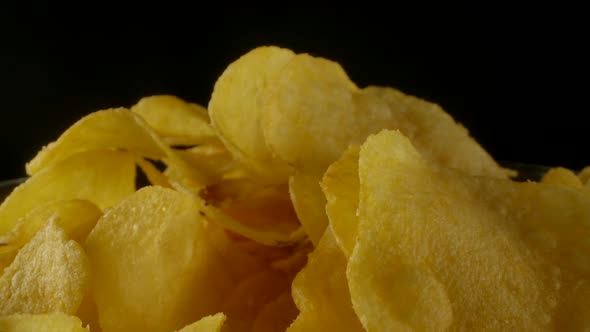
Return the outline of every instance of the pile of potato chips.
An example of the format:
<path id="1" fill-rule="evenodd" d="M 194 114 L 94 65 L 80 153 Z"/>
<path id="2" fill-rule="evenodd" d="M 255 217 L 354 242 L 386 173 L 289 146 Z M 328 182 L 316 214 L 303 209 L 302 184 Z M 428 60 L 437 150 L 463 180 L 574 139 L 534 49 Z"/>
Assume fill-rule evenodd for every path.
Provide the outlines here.
<path id="1" fill-rule="evenodd" d="M 564 168 L 554 168 L 539 182 L 515 182 L 515 171 L 502 168 L 467 132 L 437 105 L 391 88 L 372 86 L 359 89 L 337 62 L 272 46 L 256 48 L 231 63 L 217 80 L 208 108 L 166 95 L 145 97 L 132 107 L 97 111 L 84 117 L 39 152 L 25 167 L 29 176 L 0 206 L 0 331 L 374 331 L 425 330 L 587 330 L 590 326 L 590 167 L 577 174 Z"/>

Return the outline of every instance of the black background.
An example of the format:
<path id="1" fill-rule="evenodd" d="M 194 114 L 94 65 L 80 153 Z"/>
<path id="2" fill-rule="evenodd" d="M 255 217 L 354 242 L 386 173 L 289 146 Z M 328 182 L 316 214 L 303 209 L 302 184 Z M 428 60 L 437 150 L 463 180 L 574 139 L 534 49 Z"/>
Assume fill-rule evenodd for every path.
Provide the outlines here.
<path id="1" fill-rule="evenodd" d="M 299 4 L 286 8 L 233 7 L 229 4 L 213 7 L 167 5 L 132 7 L 89 5 L 84 8 L 44 4 L 2 11 L 1 83 L 0 98 L 0 179 L 23 176 L 25 163 L 44 145 L 51 141 L 82 116 L 96 110 L 118 106 L 130 106 L 143 96 L 166 93 L 206 105 L 216 79 L 229 63 L 256 46 L 272 44 L 338 61 L 360 87 L 370 84 L 389 85 L 438 103 L 469 129 L 471 133 L 496 159 L 575 168 L 589 164 L 587 106 L 587 26 L 581 10 L 565 8 L 470 8 L 459 6 L 429 8 L 376 7 L 368 3 L 357 3 L 349 8 L 308 6 Z"/>

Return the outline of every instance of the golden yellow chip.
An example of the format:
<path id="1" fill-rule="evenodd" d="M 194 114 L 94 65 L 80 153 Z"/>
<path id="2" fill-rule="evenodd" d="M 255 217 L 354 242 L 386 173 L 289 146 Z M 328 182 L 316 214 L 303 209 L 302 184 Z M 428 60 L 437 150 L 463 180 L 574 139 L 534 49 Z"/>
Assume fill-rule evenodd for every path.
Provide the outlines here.
<path id="1" fill-rule="evenodd" d="M 397 129 L 403 133 L 426 159 L 439 163 L 445 166 L 458 169 L 474 175 L 481 175 L 502 178 L 515 175 L 514 171 L 502 168 L 497 163 L 469 134 L 468 130 L 457 122 L 437 104 L 406 94 L 396 89 L 388 87 L 370 86 L 363 90 L 365 93 L 376 96 L 385 101 L 390 109 L 394 125 L 391 129 Z"/>
<path id="2" fill-rule="evenodd" d="M 0 315 L 23 314 L 35 314 L 50 313 L 58 311 L 68 314 L 74 314 L 78 308 L 88 285 L 89 273 L 88 259 L 80 245 L 74 241 L 67 240 L 65 232 L 54 222 L 50 222 L 34 236 L 32 240 L 21 249 L 12 263 L 4 271 L 0 279 Z"/>
<path id="3" fill-rule="evenodd" d="M 340 159 L 333 163 L 328 169 L 324 175 L 321 185 L 327 200 L 326 210 L 333 233 L 339 246 L 347 258 L 350 256 L 354 247 L 356 240 L 358 225 L 357 213 L 359 201 L 359 193 L 360 187 L 358 169 L 358 162 L 360 146 L 356 145 L 351 145 L 345 152 Z"/>
<path id="4" fill-rule="evenodd" d="M 256 319 L 253 324 L 252 331 L 261 332 L 266 332 L 285 331 L 298 314 L 299 312 L 293 301 L 290 289 L 287 289 L 276 298 L 265 305 L 263 307 L 257 315 Z"/>
<path id="5" fill-rule="evenodd" d="M 292 324 L 288 328 L 287 332 L 322 331 L 340 331 L 345 332 L 364 331 L 353 309 L 346 279 L 346 259 L 336 243 L 332 230 L 328 227 L 321 240 L 309 258 L 308 265 L 299 272 L 292 284 L 292 294 L 300 313 Z"/>
<path id="6" fill-rule="evenodd" d="M 188 103 L 178 97 L 170 95 L 156 95 L 145 97 L 138 101 L 130 110 L 140 115 L 168 145 L 179 145 L 188 146 L 201 144 L 208 140 L 216 137 L 214 131 L 209 122 L 208 114 L 206 109 L 198 104 Z"/>
<path id="7" fill-rule="evenodd" d="M 583 184 L 576 174 L 570 170 L 562 167 L 551 168 L 547 173 L 545 173 L 541 180 L 543 183 L 547 183 L 551 184 L 571 186 L 577 188 L 582 188 Z"/>
<path id="8" fill-rule="evenodd" d="M 0 234 L 5 234 L 12 229 L 20 217 L 25 216 L 30 210 L 49 201 L 60 200 L 78 199 L 90 201 L 102 209 L 114 205 L 122 199 L 135 191 L 135 168 L 134 157 L 125 152 L 109 150 L 92 150 L 74 154 L 47 168 L 36 174 L 15 189 L 0 206 Z"/>
<path id="9" fill-rule="evenodd" d="M 41 331 L 46 332 L 88 332 L 89 330 L 83 327 L 81 321 L 76 317 L 57 312 L 55 313 L 33 315 L 27 314 L 17 314 L 8 316 L 0 317 L 0 331 L 7 332 L 37 332 Z"/>
<path id="10" fill-rule="evenodd" d="M 220 332 L 222 329 L 226 319 L 226 316 L 222 313 L 218 313 L 216 314 L 204 317 L 199 320 L 198 321 L 186 326 L 177 332 Z"/>
<path id="11" fill-rule="evenodd" d="M 263 121 L 264 135 L 268 145 L 273 152 L 296 168 L 322 172 L 334 161 L 339 158 L 342 152 L 352 143 L 361 143 L 367 135 L 389 124 L 391 116 L 386 105 L 368 105 L 369 100 L 358 94 L 358 89 L 339 64 L 322 58 L 313 57 L 307 54 L 298 54 L 290 59 L 278 75 L 274 84 L 268 86 L 264 100 Z"/>
<path id="12" fill-rule="evenodd" d="M 417 329 L 540 330 L 552 327 L 569 331 L 568 317 L 581 317 L 586 313 L 590 299 L 577 297 L 575 305 L 570 294 L 590 277 L 590 244 L 587 240 L 590 235 L 590 196 L 567 187 L 469 176 L 464 173 L 428 164 L 400 132 L 384 131 L 367 140 L 362 146 L 359 161 L 360 188 L 358 240 L 346 270 L 353 304 L 366 330 L 383 330 L 394 327 L 408 327 Z"/>
<path id="13" fill-rule="evenodd" d="M 581 170 L 578 175 L 580 180 L 586 187 L 590 187 L 590 166 L 588 166 Z"/>
<path id="14" fill-rule="evenodd" d="M 222 300 L 226 294 L 224 289 L 230 282 L 219 265 L 219 261 L 208 243 L 199 215 L 198 207 L 190 196 L 165 188 L 156 186 L 142 188 L 106 212 L 88 237 L 86 248 L 93 267 L 93 296 L 97 305 L 100 325 L 104 331 L 170 331 L 181 328 L 203 316 L 219 312 Z"/>
<path id="15" fill-rule="evenodd" d="M 199 146 L 184 150 L 174 150 L 189 166 L 200 170 L 208 181 L 207 184 L 212 184 L 220 181 L 228 174 L 240 168 L 240 164 L 234 160 L 233 156 L 222 146 L 219 146 L 220 143 L 214 142 L 214 143 Z M 167 174 L 175 169 L 169 167 L 166 172 Z"/>
<path id="16" fill-rule="evenodd" d="M 265 305 L 274 299 L 284 291 L 289 288 L 291 279 L 281 272 L 270 269 L 266 269 L 247 278 L 240 283 L 227 300 L 222 310 L 227 316 L 227 321 L 224 327 L 224 332 L 236 332 L 251 331 L 257 315 Z"/>
<path id="17" fill-rule="evenodd" d="M 22 218 L 19 219 L 13 229 L 5 236 L 0 241 L 4 241 L 9 244 L 21 247 L 28 243 L 40 229 L 44 227 L 48 222 L 53 221 L 64 230 L 68 238 L 83 244 L 86 238 L 102 214 L 102 212 L 96 205 L 89 201 L 76 199 L 64 200 L 49 201 L 34 208 Z"/>
<path id="18" fill-rule="evenodd" d="M 261 94 L 271 85 L 275 85 L 275 78 L 288 61 L 294 56 L 293 52 L 287 49 L 272 46 L 268 47 L 259 47 L 247 53 L 229 65 L 218 79 L 215 85 L 208 107 L 211 121 L 230 152 L 242 163 L 259 177 L 275 182 L 285 182 L 290 171 L 288 165 L 274 156 L 268 148 L 261 127 L 262 108 L 261 101 Z"/>
<path id="19" fill-rule="evenodd" d="M 328 219 L 325 212 L 326 200 L 319 184 L 322 177 L 316 173 L 310 173 L 298 172 L 291 177 L 289 181 L 289 190 L 293 206 L 305 232 L 314 245 L 317 245 L 328 223 Z"/>
<path id="20" fill-rule="evenodd" d="M 90 114 L 75 123 L 62 134 L 57 141 L 51 143 L 43 148 L 26 166 L 27 174 L 32 175 L 62 160 L 75 153 L 89 150 L 111 148 L 126 150 L 147 158 L 159 160 L 166 156 L 166 147 L 157 135 L 151 131 L 140 117 L 124 108 L 99 111 Z"/>

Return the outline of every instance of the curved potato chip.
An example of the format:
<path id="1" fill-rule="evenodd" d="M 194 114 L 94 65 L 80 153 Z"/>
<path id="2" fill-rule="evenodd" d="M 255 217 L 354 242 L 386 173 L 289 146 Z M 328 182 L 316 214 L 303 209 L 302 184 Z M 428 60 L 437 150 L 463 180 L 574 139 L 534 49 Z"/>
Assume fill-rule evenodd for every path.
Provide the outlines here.
<path id="1" fill-rule="evenodd" d="M 360 182 L 359 184 L 358 163 L 360 146 L 356 145 L 351 145 L 344 153 L 341 158 L 332 164 L 325 173 L 321 183 L 322 189 L 327 199 L 326 210 L 333 233 L 339 246 L 347 258 L 350 256 L 355 245 L 358 227 L 357 210 L 358 212 Z"/>
<path id="2" fill-rule="evenodd" d="M 8 316 L 0 317 L 0 331 L 7 332 L 36 332 L 40 331 L 49 332 L 88 332 L 89 330 L 82 327 L 82 322 L 76 317 L 57 312 L 55 313 L 33 315 L 27 314 L 17 314 Z"/>
<path id="3" fill-rule="evenodd" d="M 141 118 L 128 110 L 123 108 L 119 108 L 94 112 L 78 121 L 69 128 L 55 141 L 44 147 L 26 166 L 27 174 L 32 175 L 62 160 L 75 153 L 89 150 L 111 148 L 123 149 L 151 159 L 163 159 L 166 155 L 165 146 L 155 134 L 149 130 Z"/>
<path id="4" fill-rule="evenodd" d="M 177 332 L 221 332 L 226 319 L 226 316 L 222 313 L 218 313 L 216 314 L 204 317 L 197 321 L 185 327 Z"/>
<path id="5" fill-rule="evenodd" d="M 450 169 L 428 164 L 400 132 L 385 131 L 368 139 L 361 149 L 359 161 L 360 188 L 359 227 L 357 242 L 347 268 L 347 276 L 354 307 L 366 328 L 380 330 L 379 326 L 439 327 L 448 326 L 452 329 L 531 330 L 544 329 L 586 311 L 590 298 L 576 298 L 580 303 L 573 305 L 568 295 L 580 282 L 590 277 L 590 243 L 586 240 L 590 235 L 590 196 L 574 188 L 529 182 L 525 183 L 469 175 Z M 564 307 L 574 309 L 566 313 Z"/>
<path id="6" fill-rule="evenodd" d="M 264 230 L 244 224 L 227 214 L 219 208 L 208 203 L 199 196 L 194 190 L 180 183 L 172 183 L 173 187 L 179 191 L 188 194 L 192 196 L 199 206 L 199 212 L 201 216 L 213 222 L 217 223 L 226 229 L 232 232 L 261 244 L 269 246 L 290 246 L 304 240 L 305 234 L 301 227 L 289 233 L 279 232 L 271 230 Z"/>
<path id="7" fill-rule="evenodd" d="M 293 301 L 291 296 L 291 292 L 288 288 L 276 298 L 262 307 L 255 320 L 251 331 L 262 332 L 268 332 L 285 331 L 298 314 L 298 310 Z"/>
<path id="8" fill-rule="evenodd" d="M 64 230 L 68 238 L 82 244 L 85 242 L 86 238 L 102 214 L 102 212 L 96 205 L 89 201 L 76 199 L 64 200 L 51 201 L 42 204 L 34 208 L 23 217 L 19 219 L 12 230 L 4 237 L 6 242 L 14 246 L 22 247 L 32 239 L 38 230 L 42 229 L 48 222 L 53 221 Z"/>
<path id="9" fill-rule="evenodd" d="M 231 283 L 210 246 L 199 218 L 198 207 L 190 196 L 165 188 L 155 186 L 142 188 L 106 212 L 88 237 L 86 244 L 87 253 L 93 265 L 93 297 L 97 304 L 100 326 L 107 331 L 173 331 L 206 315 L 217 313 L 227 293 L 226 289 Z"/>
<path id="10" fill-rule="evenodd" d="M 294 209 L 305 232 L 314 245 L 317 245 L 328 223 L 328 219 L 325 211 L 326 199 L 321 189 L 320 184 L 321 176 L 314 173 L 297 172 L 289 179 L 289 191 Z"/>
<path id="11" fill-rule="evenodd" d="M 289 167 L 282 161 L 277 159 L 268 148 L 264 138 L 261 126 L 261 95 L 269 85 L 275 85 L 274 78 L 283 67 L 294 55 L 291 50 L 271 46 L 269 47 L 259 47 L 247 53 L 229 65 L 215 83 L 214 89 L 208 107 L 211 120 L 214 127 L 230 152 L 249 169 L 259 177 L 275 182 L 285 182 L 290 171 Z"/>
<path id="12" fill-rule="evenodd" d="M 239 332 L 253 331 L 252 329 L 256 316 L 265 305 L 274 299 L 290 286 L 291 279 L 282 273 L 271 269 L 267 269 L 249 277 L 240 283 L 227 300 L 222 310 L 227 316 L 227 321 L 224 327 L 224 331 L 230 332 L 234 331 Z"/>
<path id="13" fill-rule="evenodd" d="M 269 147 L 282 159 L 293 165 L 299 170 L 303 168 L 322 172 L 334 161 L 339 158 L 341 154 L 350 144 L 363 142 L 367 135 L 390 124 L 391 114 L 386 104 L 376 98 L 366 98 L 349 78 L 340 65 L 327 59 L 313 57 L 307 54 L 298 54 L 283 67 L 274 84 L 268 86 L 264 99 L 263 122 L 264 136 Z"/>
<path id="14" fill-rule="evenodd" d="M 293 298 L 300 313 L 287 330 L 287 332 L 322 331 L 333 331 L 352 332 L 364 330 L 353 309 L 346 277 L 346 259 L 337 244 L 330 227 L 328 227 L 319 243 L 310 255 L 308 263 L 296 276 L 292 285 Z"/>
<path id="15" fill-rule="evenodd" d="M 582 188 L 583 184 L 576 174 L 570 170 L 562 167 L 551 168 L 547 173 L 545 173 L 541 180 L 541 182 L 550 184 L 563 185 L 571 186 L 577 188 Z"/>
<path id="16" fill-rule="evenodd" d="M 580 180 L 586 187 L 590 187 L 590 166 L 587 166 L 579 172 L 578 176 Z"/>
<path id="17" fill-rule="evenodd" d="M 66 239 L 66 233 L 53 222 L 49 223 L 35 235 L 32 240 L 21 249 L 12 263 L 4 271 L 0 279 L 0 311 L 0 315 L 23 314 L 38 314 L 58 311 L 68 314 L 73 314 L 77 311 L 87 287 L 90 274 L 89 271 L 88 260 L 81 246 L 74 241 Z"/>
<path id="18" fill-rule="evenodd" d="M 136 157 L 135 161 L 145 175 L 148 180 L 151 184 L 167 188 L 172 188 L 169 182 L 168 177 L 158 170 L 155 165 L 151 162 L 145 159 L 140 157 Z"/>
<path id="19" fill-rule="evenodd" d="M 425 158 L 431 161 L 439 163 L 444 166 L 458 169 L 473 175 L 481 175 L 501 178 L 516 175 L 514 171 L 502 168 L 497 163 L 469 134 L 468 130 L 457 122 L 437 104 L 406 94 L 396 89 L 388 87 L 371 86 L 364 88 L 363 92 L 380 98 L 386 102 L 392 114 L 394 126 L 389 129 L 396 129 L 402 132 Z"/>
<path id="20" fill-rule="evenodd" d="M 163 141 L 170 145 L 184 145 L 188 146 L 201 144 L 209 139 L 216 138 L 215 133 L 209 122 L 207 109 L 197 104 L 192 103 L 188 103 L 178 97 L 170 95 L 155 95 L 140 99 L 135 105 L 131 107 L 131 111 L 140 115 L 154 131 L 162 137 Z"/>
<path id="21" fill-rule="evenodd" d="M 20 218 L 39 205 L 54 200 L 80 199 L 90 201 L 102 209 L 116 204 L 123 198 L 135 192 L 135 166 L 134 157 L 127 152 L 108 150 L 90 150 L 71 155 L 66 158 L 34 175 L 17 187 L 13 191 L 0 206 L 0 234 L 4 234 L 11 230 Z"/>

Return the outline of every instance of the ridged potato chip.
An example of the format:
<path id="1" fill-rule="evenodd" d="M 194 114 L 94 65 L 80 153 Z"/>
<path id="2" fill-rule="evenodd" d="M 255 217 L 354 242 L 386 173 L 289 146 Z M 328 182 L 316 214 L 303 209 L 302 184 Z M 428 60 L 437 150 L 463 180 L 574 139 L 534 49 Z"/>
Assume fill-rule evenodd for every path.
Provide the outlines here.
<path id="1" fill-rule="evenodd" d="M 68 240 L 64 231 L 52 221 L 35 234 L 32 240 L 21 249 L 12 263 L 4 271 L 0 278 L 0 311 L 0 315 L 23 314 L 39 314 L 50 313 L 58 311 L 67 314 L 73 314 L 77 311 L 87 287 L 90 275 L 88 259 L 80 245 L 72 240 Z"/>
<path id="2" fill-rule="evenodd" d="M 368 331 L 379 331 L 396 326 L 420 329 L 443 329 L 504 330 L 508 329 L 529 330 L 547 329 L 552 326 L 558 329 L 571 330 L 570 317 L 584 317 L 589 299 L 569 295 L 590 276 L 590 248 L 587 239 L 590 235 L 590 196 L 573 188 L 529 182 L 523 183 L 475 176 L 427 163 L 400 132 L 385 131 L 369 138 L 362 146 L 359 159 L 360 191 L 358 237 L 346 271 L 352 299 L 357 314 Z"/>
<path id="3" fill-rule="evenodd" d="M 104 331 L 173 331 L 206 315 L 217 313 L 230 281 L 213 255 L 200 221 L 198 207 L 190 196 L 165 188 L 155 186 L 142 188 L 105 213 L 88 237 L 86 248 L 93 270 L 93 296 L 97 304 L 100 326 Z"/>
<path id="4" fill-rule="evenodd" d="M 89 330 L 83 327 L 81 321 L 76 317 L 57 312 L 58 313 L 40 314 L 35 315 L 27 314 L 18 314 L 0 317 L 0 331 L 7 332 L 37 332 L 41 331 L 46 332 L 88 332 Z"/>
<path id="5" fill-rule="evenodd" d="M 339 246 L 347 258 L 350 257 L 356 241 L 358 226 L 357 214 L 359 202 L 359 192 L 360 188 L 358 168 L 358 164 L 360 145 L 351 145 L 344 153 L 341 158 L 332 164 L 325 173 L 321 183 L 323 192 L 327 199 L 326 210 L 332 231 Z"/>
<path id="6" fill-rule="evenodd" d="M 389 129 L 397 129 L 409 138 L 418 151 L 428 160 L 439 163 L 444 166 L 458 169 L 470 174 L 502 178 L 515 175 L 514 171 L 502 168 L 489 154 L 486 150 L 471 137 L 467 129 L 456 121 L 437 104 L 406 94 L 396 89 L 389 87 L 369 86 L 362 90 L 367 94 L 377 96 L 387 103 L 392 115 L 395 126 Z"/>
<path id="7" fill-rule="evenodd" d="M 177 332 L 221 332 L 226 319 L 226 316 L 222 313 L 218 313 L 216 314 L 204 317 L 199 320 L 198 321 L 186 326 Z"/>
<path id="8" fill-rule="evenodd" d="M 309 258 L 308 264 L 298 273 L 292 284 L 292 292 L 293 298 L 300 312 L 296 319 L 288 328 L 286 332 L 325 331 L 360 332 L 364 330 L 353 309 L 346 277 L 346 259 L 337 244 L 330 227 L 328 227 L 321 240 Z"/>
<path id="9" fill-rule="evenodd" d="M 35 174 L 13 190 L 0 206 L 0 235 L 12 230 L 17 223 L 19 218 L 24 216 L 34 208 L 49 201 L 75 199 L 88 200 L 102 209 L 112 206 L 135 191 L 135 164 L 133 156 L 123 151 L 105 150 L 90 150 L 70 155 L 66 158 Z"/>
<path id="10" fill-rule="evenodd" d="M 211 120 L 214 127 L 230 152 L 251 171 L 259 177 L 272 182 L 284 182 L 287 178 L 290 170 L 287 164 L 279 159 L 269 150 L 263 134 L 261 96 L 266 90 L 268 86 L 276 84 L 275 78 L 285 65 L 295 54 L 290 50 L 272 46 L 258 47 L 242 56 L 227 67 L 216 82 L 208 107 Z"/>
<path id="11" fill-rule="evenodd" d="M 201 144 L 210 139 L 215 139 L 216 135 L 210 124 L 207 109 L 197 104 L 187 102 L 175 96 L 169 95 L 155 95 L 147 97 L 141 98 L 130 110 L 140 115 L 155 132 L 169 145 L 174 145 L 191 146 Z"/>

